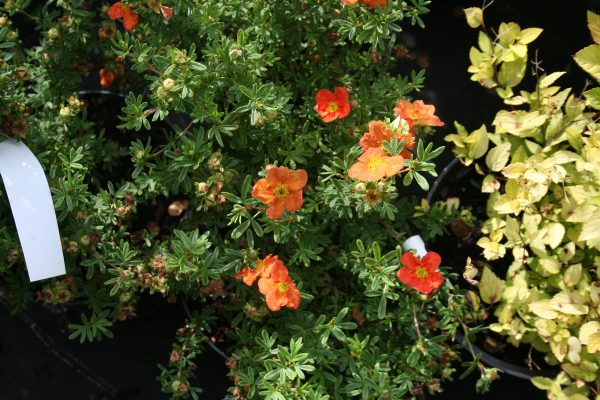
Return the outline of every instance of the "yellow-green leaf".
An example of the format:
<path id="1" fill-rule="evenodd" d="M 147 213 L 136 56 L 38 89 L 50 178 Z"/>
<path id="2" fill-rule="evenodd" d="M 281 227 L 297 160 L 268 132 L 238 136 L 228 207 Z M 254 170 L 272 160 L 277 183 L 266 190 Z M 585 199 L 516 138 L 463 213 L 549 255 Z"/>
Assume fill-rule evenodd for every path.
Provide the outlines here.
<path id="1" fill-rule="evenodd" d="M 506 142 L 502 144 L 491 149 L 488 153 L 486 157 L 486 163 L 488 167 L 492 171 L 499 171 L 506 166 L 510 156 L 511 142 Z"/>
<path id="2" fill-rule="evenodd" d="M 596 214 L 590 219 L 584 222 L 583 224 L 581 233 L 579 237 L 579 240 L 591 241 L 595 241 L 600 239 L 600 215 Z"/>
<path id="3" fill-rule="evenodd" d="M 529 308 L 531 312 L 532 312 L 539 317 L 545 319 L 555 319 L 560 314 L 551 307 L 549 298 L 548 299 L 540 300 L 529 304 Z"/>
<path id="4" fill-rule="evenodd" d="M 592 38 L 597 44 L 600 44 L 600 15 L 596 14 L 592 11 L 588 11 L 587 13 L 587 17 L 588 27 L 590 30 Z"/>
<path id="5" fill-rule="evenodd" d="M 595 334 L 600 333 L 600 322 L 596 321 L 591 321 L 584 324 L 580 327 L 579 334 L 579 339 L 582 344 L 587 345 L 591 336 Z"/>
<path id="6" fill-rule="evenodd" d="M 579 65 L 584 70 L 597 80 L 600 80 L 600 45 L 589 45 L 575 54 L 574 59 Z"/>
<path id="7" fill-rule="evenodd" d="M 554 383 L 551 379 L 546 377 L 536 376 L 531 379 L 532 384 L 538 388 L 538 389 L 545 390 L 549 390 L 553 387 Z"/>
<path id="8" fill-rule="evenodd" d="M 585 97 L 586 101 L 587 104 L 593 108 L 597 110 L 600 110 L 600 87 L 596 87 L 583 93 Z"/>
<path id="9" fill-rule="evenodd" d="M 464 9 L 465 17 L 466 15 L 467 24 L 472 28 L 477 28 L 482 25 L 483 19 L 483 12 L 481 8 L 477 7 L 472 7 Z"/>
<path id="10" fill-rule="evenodd" d="M 550 223 L 546 226 L 547 232 L 544 241 L 547 244 L 553 249 L 559 246 L 564 236 L 566 231 L 563 225 L 557 222 Z"/>
<path id="11" fill-rule="evenodd" d="M 578 284 L 581 279 L 582 275 L 582 264 L 575 264 L 568 267 L 564 273 L 563 280 L 567 286 L 572 287 Z"/>
<path id="12" fill-rule="evenodd" d="M 587 346 L 588 352 L 593 353 L 600 352 L 600 333 L 596 333 L 591 335 L 588 339 L 588 340 Z"/>
<path id="13" fill-rule="evenodd" d="M 583 296 L 576 292 L 560 292 L 551 299 L 550 304 L 554 310 L 564 314 L 577 315 L 583 315 L 588 313 L 589 309 L 585 304 L 585 300 Z"/>
<path id="14" fill-rule="evenodd" d="M 563 75 L 566 73 L 564 72 L 555 72 L 543 77 L 539 82 L 539 87 L 541 88 L 545 88 L 550 86 L 551 85 L 558 79 Z"/>
<path id="15" fill-rule="evenodd" d="M 519 43 L 523 44 L 527 44 L 530 43 L 536 39 L 543 31 L 541 28 L 526 28 L 521 31 L 517 39 Z"/>
<path id="16" fill-rule="evenodd" d="M 483 301 L 488 304 L 493 304 L 500 301 L 505 284 L 504 281 L 499 278 L 492 272 L 490 268 L 484 266 L 484 268 L 479 285 L 480 296 Z"/>
<path id="17" fill-rule="evenodd" d="M 484 179 L 482 183 L 482 190 L 481 188 L 482 193 L 491 193 L 495 192 L 499 190 L 501 186 L 500 182 L 492 175 L 487 175 Z"/>

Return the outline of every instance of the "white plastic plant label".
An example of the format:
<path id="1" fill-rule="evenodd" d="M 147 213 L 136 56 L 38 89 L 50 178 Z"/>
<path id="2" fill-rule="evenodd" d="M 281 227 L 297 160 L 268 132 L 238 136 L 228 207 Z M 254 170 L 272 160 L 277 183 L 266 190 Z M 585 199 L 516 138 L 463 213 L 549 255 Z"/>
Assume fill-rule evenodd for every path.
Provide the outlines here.
<path id="1" fill-rule="evenodd" d="M 421 258 L 425 256 L 427 252 L 424 241 L 420 235 L 415 235 L 410 237 L 402 244 L 402 248 L 406 251 L 415 250 L 417 256 Z"/>
<path id="2" fill-rule="evenodd" d="M 58 226 L 54 207 L 46 176 L 38 160 L 24 143 L 8 140 L 0 143 L 0 171 L 12 211 L 25 260 L 29 276 L 31 282 L 66 274 Z"/>

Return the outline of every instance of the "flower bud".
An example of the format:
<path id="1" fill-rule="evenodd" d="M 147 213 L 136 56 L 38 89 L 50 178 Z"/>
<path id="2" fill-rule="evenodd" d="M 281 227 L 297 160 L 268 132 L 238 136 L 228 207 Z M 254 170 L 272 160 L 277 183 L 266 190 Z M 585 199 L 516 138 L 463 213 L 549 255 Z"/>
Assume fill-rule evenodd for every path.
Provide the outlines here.
<path id="1" fill-rule="evenodd" d="M 80 241 L 79 239 L 80 244 L 87 247 L 91 242 L 91 240 L 89 236 L 87 235 L 83 235 L 82 237 L 81 235 Z"/>
<path id="2" fill-rule="evenodd" d="M 59 115 L 64 118 L 68 117 L 70 115 L 71 111 L 69 107 L 68 106 L 64 106 L 60 108 Z"/>
<path id="3" fill-rule="evenodd" d="M 204 193 L 208 191 L 209 189 L 209 185 L 205 182 L 198 182 L 196 186 L 196 191 L 199 193 Z"/>
<path id="4" fill-rule="evenodd" d="M 167 91 L 168 91 L 172 90 L 175 85 L 175 80 L 174 80 L 170 78 L 165 78 L 162 83 L 162 87 Z"/>
<path id="5" fill-rule="evenodd" d="M 0 28 L 5 26 L 7 24 L 8 20 L 7 16 L 3 15 L 4 16 L 0 16 Z"/>
<path id="6" fill-rule="evenodd" d="M 207 162 L 207 165 L 209 169 L 216 170 L 220 168 L 221 166 L 222 154 L 219 152 L 216 152 L 212 153 Z"/>
<path id="7" fill-rule="evenodd" d="M 55 40 L 59 38 L 60 34 L 60 33 L 57 28 L 53 27 L 47 31 L 47 37 L 51 40 Z"/>
<path id="8" fill-rule="evenodd" d="M 187 207 L 186 206 L 183 202 L 179 201 L 174 201 L 176 202 L 171 203 L 168 208 L 168 214 L 173 217 L 175 217 L 179 216 L 184 212 Z"/>

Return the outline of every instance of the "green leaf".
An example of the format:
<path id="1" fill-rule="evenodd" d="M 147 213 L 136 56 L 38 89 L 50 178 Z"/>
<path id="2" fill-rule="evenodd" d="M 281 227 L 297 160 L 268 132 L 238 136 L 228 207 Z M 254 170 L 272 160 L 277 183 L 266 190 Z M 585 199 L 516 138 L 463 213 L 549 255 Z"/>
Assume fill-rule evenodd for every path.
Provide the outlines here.
<path id="1" fill-rule="evenodd" d="M 241 224 L 232 231 L 231 235 L 232 239 L 237 239 L 242 236 L 242 235 L 248 228 L 249 227 L 252 220 L 248 219 Z"/>
<path id="2" fill-rule="evenodd" d="M 378 318 L 381 319 L 385 318 L 387 305 L 387 298 L 384 293 L 384 295 L 381 296 L 380 301 L 378 307 Z"/>
<path id="3" fill-rule="evenodd" d="M 422 175 L 417 172 L 414 172 L 414 178 L 417 183 L 422 189 L 426 191 L 429 190 L 429 185 L 426 179 Z"/>

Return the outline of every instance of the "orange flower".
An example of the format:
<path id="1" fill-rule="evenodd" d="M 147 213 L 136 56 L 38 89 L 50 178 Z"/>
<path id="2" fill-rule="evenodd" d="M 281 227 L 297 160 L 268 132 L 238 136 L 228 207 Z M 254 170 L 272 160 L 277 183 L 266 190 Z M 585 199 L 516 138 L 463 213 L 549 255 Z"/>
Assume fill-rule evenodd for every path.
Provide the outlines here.
<path id="1" fill-rule="evenodd" d="M 167 20 L 167 21 L 171 19 L 173 15 L 173 8 L 161 5 L 159 7 L 162 14 L 165 20 Z"/>
<path id="2" fill-rule="evenodd" d="M 376 8 L 375 4 L 376 5 L 377 4 L 382 8 L 384 8 L 386 6 L 387 0 L 360 0 L 361 3 L 370 5 L 371 8 Z"/>
<path id="3" fill-rule="evenodd" d="M 115 2 L 108 10 L 108 15 L 111 20 L 123 19 L 123 25 L 125 30 L 130 31 L 134 29 L 138 24 L 138 15 L 132 10 L 130 5 L 124 4 L 121 2 Z"/>
<path id="4" fill-rule="evenodd" d="M 317 105 L 313 108 L 321 117 L 324 122 L 330 122 L 336 119 L 346 117 L 350 112 L 350 105 L 348 102 L 349 95 L 347 90 L 342 87 L 337 87 L 334 93 L 326 89 L 322 89 L 317 92 L 316 99 Z"/>
<path id="5" fill-rule="evenodd" d="M 415 125 L 434 126 L 442 126 L 445 124 L 435 115 L 435 107 L 432 105 L 427 105 L 421 100 L 417 100 L 412 103 L 405 100 L 399 100 L 395 106 L 394 111 L 397 115 L 404 119 L 411 119 Z"/>
<path id="6" fill-rule="evenodd" d="M 410 121 L 403 120 L 398 122 L 398 127 L 396 130 L 393 126 L 389 126 L 385 123 L 381 121 L 373 121 L 369 123 L 369 132 L 365 132 L 363 136 L 360 140 L 360 145 L 363 150 L 366 150 L 370 148 L 382 148 L 384 140 L 389 142 L 394 135 L 399 141 L 404 140 L 404 148 L 401 154 L 404 158 L 410 158 L 410 153 L 409 149 L 413 148 L 415 144 L 415 136 L 411 129 Z"/>
<path id="7" fill-rule="evenodd" d="M 121 64 L 117 64 L 118 71 L 113 70 L 105 68 L 100 69 L 99 73 L 100 83 L 101 87 L 106 88 L 110 87 L 115 79 L 121 74 L 123 74 L 126 68 Z"/>
<path id="8" fill-rule="evenodd" d="M 281 263 L 272 268 L 269 277 L 261 277 L 258 283 L 258 287 L 261 294 L 265 295 L 265 299 L 268 307 L 271 311 L 279 311 L 283 307 L 287 307 L 297 309 L 300 303 L 301 297 L 300 292 L 296 287 L 290 276 L 286 267 Z"/>
<path id="9" fill-rule="evenodd" d="M 260 179 L 255 183 L 252 193 L 253 198 L 257 198 L 264 204 L 268 205 L 266 214 L 268 218 L 275 219 L 279 218 L 285 210 L 292 212 L 297 211 L 303 205 L 302 188 L 307 184 L 307 175 L 306 171 L 302 169 L 294 171 L 285 167 L 274 167 L 267 170 L 267 178 Z"/>
<path id="10" fill-rule="evenodd" d="M 99 71 L 100 80 L 100 84 L 103 88 L 107 88 L 111 86 L 115 78 L 115 74 L 114 73 L 103 68 Z"/>
<path id="11" fill-rule="evenodd" d="M 409 252 L 402 254 L 401 261 L 403 267 L 398 270 L 397 277 L 399 281 L 423 293 L 428 294 L 438 289 L 443 283 L 444 279 L 441 273 L 436 271 L 441 262 L 441 257 L 436 252 L 428 252 L 421 260 Z"/>
<path id="12" fill-rule="evenodd" d="M 359 0 L 341 0 L 342 4 L 346 6 L 351 6 L 355 5 L 358 1 Z"/>
<path id="13" fill-rule="evenodd" d="M 285 268 L 285 266 L 281 260 L 279 260 L 278 256 L 273 256 L 269 254 L 262 260 L 257 261 L 254 268 L 250 269 L 245 265 L 235 276 L 237 279 L 242 278 L 244 283 L 249 286 L 252 286 L 258 277 L 269 277 L 273 269 L 281 268 L 281 267 Z"/>
<path id="14" fill-rule="evenodd" d="M 397 174 L 404 168 L 404 160 L 402 156 L 387 156 L 381 148 L 372 147 L 374 148 L 369 148 L 361 155 L 356 163 L 352 165 L 348 172 L 349 177 L 358 179 L 364 181 L 376 181 L 385 177 L 389 177 Z"/>

